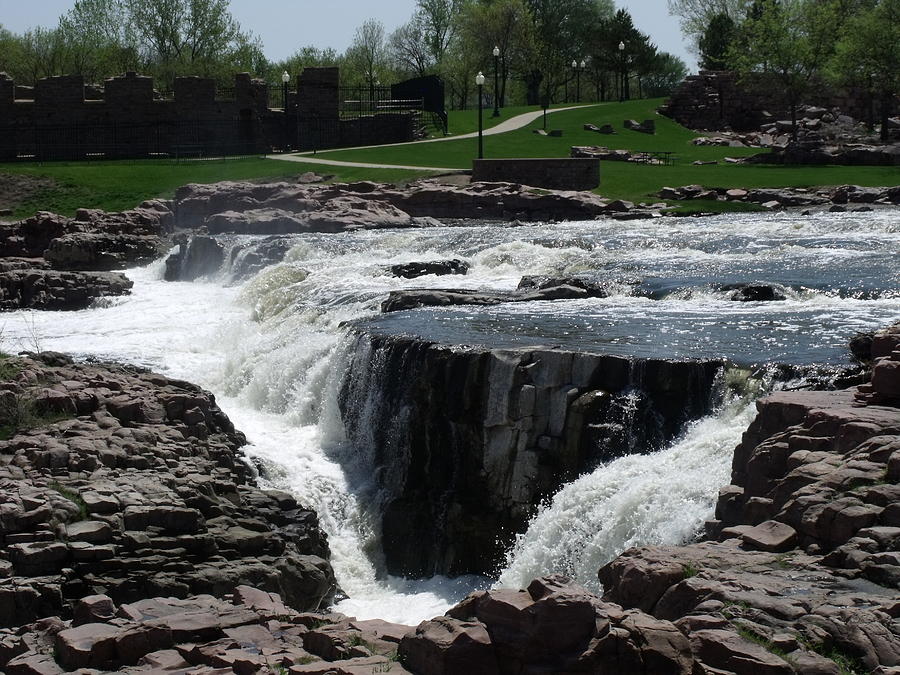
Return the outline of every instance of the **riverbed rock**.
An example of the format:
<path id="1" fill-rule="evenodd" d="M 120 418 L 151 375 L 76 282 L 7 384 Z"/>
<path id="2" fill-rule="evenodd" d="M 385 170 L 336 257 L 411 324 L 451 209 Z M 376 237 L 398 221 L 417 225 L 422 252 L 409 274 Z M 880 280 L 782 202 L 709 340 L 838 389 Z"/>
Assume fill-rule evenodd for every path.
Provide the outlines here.
<path id="1" fill-rule="evenodd" d="M 300 185 L 289 183 L 272 183 L 266 184 L 227 182 L 209 185 L 188 185 L 178 189 L 173 205 L 177 227 L 187 229 L 208 228 L 210 233 L 239 232 L 274 233 L 312 231 L 337 231 L 375 227 L 409 227 L 434 225 L 434 219 L 475 219 L 522 221 L 593 219 L 604 214 L 606 201 L 589 192 L 540 190 L 509 183 L 474 183 L 466 185 L 441 185 L 424 180 L 412 183 L 402 188 L 364 181 L 346 184 L 320 185 Z"/>
<path id="2" fill-rule="evenodd" d="M 580 299 L 594 297 L 607 297 L 609 293 L 606 286 L 585 280 L 544 277 L 524 277 L 515 291 L 478 291 L 458 289 L 406 289 L 390 292 L 388 298 L 382 303 L 381 312 L 386 313 L 424 307 L 434 307 L 464 305 L 494 305 L 510 302 L 550 301 L 564 299 Z"/>
<path id="3" fill-rule="evenodd" d="M 145 265 L 159 257 L 165 245 L 161 237 L 123 234 L 86 233 L 74 233 L 55 238 L 49 244 L 43 256 L 54 269 L 65 270 L 113 270 L 140 265 Z"/>
<path id="4" fill-rule="evenodd" d="M 172 215 L 168 203 L 160 200 L 151 200 L 134 209 L 118 213 L 110 213 L 89 209 L 79 209 L 74 219 L 42 211 L 28 219 L 0 227 L 0 256 L 36 258 L 42 257 L 57 239 L 75 237 L 58 246 L 52 257 L 77 266 L 70 269 L 107 270 L 145 262 L 148 248 L 144 244 L 149 242 L 158 243 L 160 238 L 168 232 L 172 224 Z M 80 266 L 89 256 L 95 256 L 101 266 L 93 267 Z M 84 235 L 94 235 L 100 239 L 85 239 Z"/>
<path id="5" fill-rule="evenodd" d="M 124 295 L 131 288 L 132 282 L 122 275 L 102 273 L 148 263 L 158 257 L 165 247 L 164 237 L 171 225 L 172 215 L 166 202 L 154 200 L 132 210 L 119 213 L 107 213 L 96 210 L 80 209 L 72 219 L 43 211 L 24 221 L 0 225 L 0 310 L 27 308 L 50 310 L 84 309 L 100 297 Z"/>
<path id="6" fill-rule="evenodd" d="M 196 593 L 226 594 L 242 583 L 280 594 L 293 609 L 312 611 L 328 603 L 335 589 L 327 543 L 314 514 L 287 494 L 259 489 L 240 453 L 245 440 L 217 406 L 212 395 L 194 386 L 134 367 L 74 363 L 61 354 L 44 354 L 7 360 L 7 369 L 16 379 L 0 384 L 8 401 L 0 411 L 12 434 L 0 443 L 0 540 L 7 544 L 0 552 L 0 627 L 17 625 L 49 615 L 103 620 L 103 599 L 87 599 L 75 606 L 70 599 L 98 595 L 119 603 L 160 595 L 183 598 Z M 89 646 L 77 647 L 66 665 L 99 667 Z"/>
<path id="7" fill-rule="evenodd" d="M 168 281 L 192 281 L 216 273 L 221 267 L 225 259 L 225 248 L 223 244 L 212 237 L 204 236 L 193 236 L 189 240 L 185 236 L 178 241 L 178 250 L 170 255 L 166 260 L 164 279 Z"/>
<path id="8" fill-rule="evenodd" d="M 0 310 L 12 310 L 26 308 L 45 310 L 76 310 L 88 308 L 97 298 L 121 296 L 129 293 L 134 283 L 122 274 L 106 272 L 67 272 L 28 267 L 29 268 L 0 272 Z"/>
<path id="9" fill-rule="evenodd" d="M 739 284 L 731 284 L 723 286 L 722 290 L 728 293 L 728 299 L 733 301 L 744 302 L 763 302 L 782 301 L 786 300 L 785 289 L 772 284 L 748 283 L 741 283 Z"/>
<path id="10" fill-rule="evenodd" d="M 604 602 L 567 578 L 557 576 L 533 581 L 526 590 L 494 590 L 474 593 L 447 612 L 446 616 L 422 623 L 401 641 L 399 653 L 403 663 L 415 673 L 452 674 L 462 672 L 493 674 L 528 672 L 566 673 L 598 673 L 613 668 L 618 672 L 671 673 L 675 675 L 690 675 L 694 665 L 689 641 L 672 623 L 656 619 L 640 611 L 624 611 L 620 606 Z"/>
<path id="11" fill-rule="evenodd" d="M 9 673 L 61 673 L 65 671 L 141 673 L 180 671 L 199 673 L 226 672 L 230 673 L 279 672 L 362 675 L 374 672 L 400 675 L 412 672 L 398 662 L 397 651 L 399 639 L 383 640 L 384 635 L 401 636 L 414 628 L 381 622 L 358 622 L 339 614 L 308 614 L 288 607 L 279 596 L 248 586 L 241 586 L 220 598 L 202 594 L 182 599 L 157 597 L 110 607 L 117 614 L 113 620 L 75 625 L 58 617 L 20 626 L 14 634 L 0 629 L 0 668 Z M 2 647 L 7 643 L 17 645 L 9 651 Z"/>

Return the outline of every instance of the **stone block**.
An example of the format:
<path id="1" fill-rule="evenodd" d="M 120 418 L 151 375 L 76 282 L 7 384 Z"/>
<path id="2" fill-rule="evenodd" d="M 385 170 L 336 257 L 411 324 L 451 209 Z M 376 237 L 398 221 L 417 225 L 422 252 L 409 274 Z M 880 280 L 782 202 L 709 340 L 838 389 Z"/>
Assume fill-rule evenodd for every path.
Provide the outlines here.
<path id="1" fill-rule="evenodd" d="M 797 532 L 790 525 L 771 520 L 760 524 L 743 533 L 741 538 L 745 545 L 759 550 L 771 552 L 780 552 L 788 550 L 794 546 L 797 540 Z"/>

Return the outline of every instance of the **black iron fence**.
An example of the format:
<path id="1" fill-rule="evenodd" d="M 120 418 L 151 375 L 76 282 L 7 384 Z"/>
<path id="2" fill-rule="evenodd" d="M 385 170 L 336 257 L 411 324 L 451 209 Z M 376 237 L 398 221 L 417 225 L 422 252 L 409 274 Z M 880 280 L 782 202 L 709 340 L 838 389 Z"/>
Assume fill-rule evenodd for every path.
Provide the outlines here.
<path id="1" fill-rule="evenodd" d="M 368 116 L 406 112 L 415 112 L 423 110 L 423 102 L 421 98 L 395 98 L 392 94 L 391 87 L 379 86 L 362 86 L 358 87 L 339 87 L 339 114 L 342 119 L 348 120 Z"/>

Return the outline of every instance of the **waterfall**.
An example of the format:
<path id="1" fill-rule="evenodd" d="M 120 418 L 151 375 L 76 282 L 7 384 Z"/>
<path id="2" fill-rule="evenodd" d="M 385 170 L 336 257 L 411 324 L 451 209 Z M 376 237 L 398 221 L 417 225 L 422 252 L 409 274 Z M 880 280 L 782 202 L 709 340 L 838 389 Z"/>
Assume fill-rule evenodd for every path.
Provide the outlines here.
<path id="1" fill-rule="evenodd" d="M 698 533 L 712 512 L 719 488 L 729 483 L 732 453 L 756 411 L 753 404 L 742 397 L 728 402 L 720 410 L 690 425 L 681 438 L 668 447 L 651 454 L 621 457 L 603 465 L 563 487 L 532 519 L 526 532 L 517 537 L 498 582 L 501 587 L 524 588 L 534 577 L 553 572 L 567 574 L 593 590 L 600 590 L 596 571 L 630 546 L 681 543 Z"/>
<path id="2" fill-rule="evenodd" d="M 507 523 L 465 518 L 442 536 L 445 549 L 477 530 L 482 542 L 461 552 L 470 557 L 496 548 L 501 584 L 519 587 L 536 575 L 563 570 L 596 587 L 596 568 L 628 545 L 677 542 L 693 535 L 710 515 L 717 490 L 728 482 L 731 453 L 754 411 L 747 401 L 724 401 L 714 377 L 725 359 L 747 365 L 778 360 L 793 366 L 781 376 L 795 376 L 802 364 L 846 365 L 846 338 L 900 319 L 896 261 L 900 243 L 895 214 L 739 215 L 705 219 L 538 224 L 512 228 L 472 226 L 268 238 L 232 237 L 172 268 L 177 272 L 206 270 L 196 283 L 163 283 L 163 262 L 127 272 L 135 284 L 132 296 L 105 300 L 86 312 L 9 313 L 2 338 L 9 353 L 28 347 L 32 332 L 46 349 L 137 364 L 207 387 L 252 444 L 246 450 L 271 486 L 288 490 L 317 511 L 327 532 L 340 585 L 349 597 L 336 606 L 351 615 L 413 623 L 440 614 L 471 590 L 490 583 L 482 577 L 403 579 L 389 575 L 382 533 L 384 513 L 419 516 L 428 530 L 452 515 L 463 487 L 472 493 L 464 506 L 474 514 L 491 505 L 479 481 L 480 465 L 437 450 L 431 463 L 412 467 L 432 482 L 417 484 L 421 494 L 434 489 L 434 510 L 416 510 L 413 499 L 393 505 L 410 471 L 403 465 L 408 449 L 485 447 L 493 487 L 499 487 L 514 518 Z M 515 289 L 523 275 L 580 275 L 621 289 L 606 299 L 414 310 L 381 317 L 377 309 L 389 292 L 414 288 Z M 731 303 L 712 290 L 722 284 L 757 280 L 779 282 L 787 299 L 777 303 Z M 389 265 L 461 257 L 473 266 L 466 276 L 399 279 L 389 273 Z M 360 333 L 397 338 L 393 356 L 360 340 Z M 641 280 L 647 288 L 688 289 L 654 301 L 632 290 Z M 409 548 L 432 546 L 407 532 Z M 514 362 L 513 350 L 541 356 Z M 366 326 L 341 327 L 362 318 Z M 509 538 L 497 546 L 498 530 Z"/>

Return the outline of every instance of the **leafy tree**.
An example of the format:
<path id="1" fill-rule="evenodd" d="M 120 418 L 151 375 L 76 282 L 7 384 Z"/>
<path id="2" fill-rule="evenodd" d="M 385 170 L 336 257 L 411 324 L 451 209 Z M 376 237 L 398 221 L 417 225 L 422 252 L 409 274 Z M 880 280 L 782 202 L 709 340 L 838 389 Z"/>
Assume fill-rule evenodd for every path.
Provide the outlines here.
<path id="1" fill-rule="evenodd" d="M 526 0 L 533 22 L 535 42 L 533 65 L 524 75 L 526 83 L 528 103 L 535 104 L 545 97 L 552 98 L 571 76 L 569 65 L 572 59 L 584 58 L 595 38 L 593 32 L 609 3 L 599 3 L 594 0 Z"/>
<path id="2" fill-rule="evenodd" d="M 463 0 L 417 0 L 417 6 L 425 41 L 428 47 L 432 61 L 438 65 L 442 64 L 447 51 L 454 40 L 457 24 L 456 19 L 463 7 Z"/>
<path id="3" fill-rule="evenodd" d="M 735 42 L 728 56 L 744 79 L 761 74 L 770 80 L 770 85 L 782 92 L 791 114 L 794 139 L 796 135 L 797 107 L 812 88 L 833 52 L 835 31 L 840 30 L 841 22 L 837 3 L 826 0 L 783 0 L 762 3 L 758 17 L 748 16 L 741 27 L 742 39 Z"/>
<path id="4" fill-rule="evenodd" d="M 669 95 L 688 74 L 688 68 L 681 58 L 666 52 L 657 54 L 655 68 L 645 77 L 643 93 L 649 97 L 660 97 Z"/>
<path id="5" fill-rule="evenodd" d="M 344 63 L 347 71 L 344 75 L 346 81 L 361 81 L 372 90 L 380 80 L 387 65 L 385 45 L 385 32 L 383 24 L 379 21 L 370 18 L 357 28 L 353 42 L 346 52 Z"/>
<path id="6" fill-rule="evenodd" d="M 720 15 L 725 15 L 737 22 L 741 16 L 748 0 L 668 0 L 669 14 L 680 19 L 682 31 L 698 49 L 701 41 L 715 16 Z"/>
<path id="7" fill-rule="evenodd" d="M 67 52 L 63 33 L 57 29 L 49 29 L 38 27 L 23 33 L 20 42 L 21 55 L 20 72 L 23 76 L 23 81 L 32 83 L 42 78 L 66 73 L 66 58 Z"/>
<path id="8" fill-rule="evenodd" d="M 145 62 L 153 67 L 155 74 L 167 85 L 177 75 L 186 74 L 214 76 L 221 66 L 230 63 L 236 53 L 247 48 L 252 39 L 241 31 L 240 26 L 230 13 L 228 0 L 122 0 L 128 19 L 128 25 L 138 44 Z"/>
<path id="9" fill-rule="evenodd" d="M 701 68 L 708 70 L 725 70 L 728 66 L 728 52 L 737 32 L 737 27 L 735 22 L 729 14 L 721 13 L 713 16 L 698 43 L 701 60 L 700 62 Z"/>
<path id="10" fill-rule="evenodd" d="M 869 89 L 879 96 L 881 104 L 881 139 L 887 142 L 889 135 L 888 121 L 892 102 L 900 92 L 900 0 L 879 0 L 875 5 L 856 14 L 848 22 L 836 47 L 833 63 L 834 70 L 843 82 L 867 84 Z"/>
<path id="11" fill-rule="evenodd" d="M 71 71 L 83 74 L 88 81 L 99 81 L 109 75 L 140 68 L 138 48 L 125 7 L 119 0 L 78 0 L 70 11 L 59 19 L 59 27 L 68 48 L 68 66 Z"/>
<path id="12" fill-rule="evenodd" d="M 512 72 L 526 72 L 534 53 L 533 22 L 524 0 L 496 0 L 490 3 L 472 3 L 465 7 L 459 16 L 458 40 L 477 57 L 477 68 L 489 76 L 493 71 L 493 50 L 495 46 L 499 48 L 499 94 L 501 105 L 505 105 L 507 83 Z"/>
<path id="13" fill-rule="evenodd" d="M 23 65 L 22 42 L 21 38 L 0 25 L 0 72 L 5 72 L 18 81 L 24 81 Z"/>

